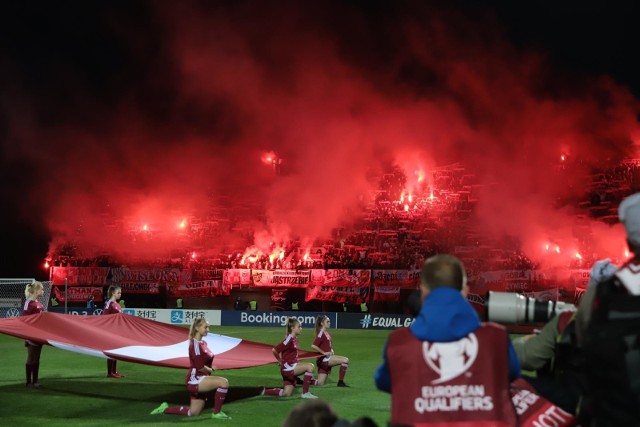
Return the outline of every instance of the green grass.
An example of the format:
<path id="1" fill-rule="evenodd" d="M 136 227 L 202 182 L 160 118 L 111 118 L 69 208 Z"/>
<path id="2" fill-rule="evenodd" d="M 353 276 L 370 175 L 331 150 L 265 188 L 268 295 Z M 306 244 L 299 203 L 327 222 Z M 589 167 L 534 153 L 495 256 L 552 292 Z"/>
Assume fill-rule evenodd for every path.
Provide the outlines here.
<path id="1" fill-rule="evenodd" d="M 41 390 L 28 389 L 24 386 L 26 350 L 22 340 L 0 334 L 0 418 L 5 426 L 111 426 L 115 425 L 142 426 L 181 423 L 221 424 L 243 426 L 280 426 L 290 410 L 305 400 L 299 397 L 301 387 L 297 387 L 293 397 L 283 398 L 255 395 L 261 386 L 280 387 L 283 383 L 276 365 L 218 372 L 230 381 L 230 391 L 223 409 L 233 419 L 226 421 L 211 420 L 208 410 L 198 417 L 191 418 L 163 415 L 147 415 L 164 400 L 171 405 L 188 405 L 189 398 L 184 385 L 185 370 L 165 368 L 122 362 L 118 362 L 118 370 L 127 376 L 123 379 L 106 379 L 106 359 L 81 355 L 46 346 L 42 350 L 40 374 Z M 382 347 L 390 331 L 360 330 L 331 330 L 336 353 L 350 357 L 350 366 L 345 380 L 350 388 L 336 388 L 338 369 L 334 368 L 327 385 L 311 388 L 312 393 L 329 402 L 340 417 L 351 421 L 365 415 L 374 419 L 380 427 L 388 423 L 390 408 L 390 396 L 375 389 L 373 374 L 381 359 Z M 212 332 L 264 343 L 275 344 L 282 340 L 284 328 L 213 327 Z M 302 349 L 310 349 L 313 332 L 306 328 L 299 340 Z M 99 340 L 99 330 L 94 337 Z"/>

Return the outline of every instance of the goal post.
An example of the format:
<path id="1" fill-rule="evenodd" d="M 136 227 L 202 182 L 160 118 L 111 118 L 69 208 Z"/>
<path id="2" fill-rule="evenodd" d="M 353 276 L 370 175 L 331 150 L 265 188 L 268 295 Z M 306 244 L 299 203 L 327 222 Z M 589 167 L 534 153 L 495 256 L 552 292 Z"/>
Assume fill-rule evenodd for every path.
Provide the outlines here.
<path id="1" fill-rule="evenodd" d="M 34 283 L 36 280 L 32 278 L 0 278 L 0 318 L 13 317 L 18 317 L 22 315 L 23 306 L 25 301 L 25 287 L 29 284 Z M 37 300 L 43 304 L 45 311 L 49 310 L 48 309 L 52 285 L 52 281 L 41 281 L 44 288 L 44 294 Z"/>

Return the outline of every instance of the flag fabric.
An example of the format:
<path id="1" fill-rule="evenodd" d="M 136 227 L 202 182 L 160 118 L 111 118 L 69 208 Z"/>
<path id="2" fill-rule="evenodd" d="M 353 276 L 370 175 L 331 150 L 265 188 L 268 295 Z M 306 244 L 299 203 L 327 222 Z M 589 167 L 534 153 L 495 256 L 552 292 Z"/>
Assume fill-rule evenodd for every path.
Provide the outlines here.
<path id="1" fill-rule="evenodd" d="M 162 323 L 125 314 L 116 314 L 104 316 L 78 316 L 47 312 L 43 312 L 35 315 L 0 319 L 0 333 L 83 354 L 137 363 L 176 368 L 189 368 L 188 347 L 188 330 L 183 327 Z M 276 363 L 272 350 L 275 345 L 259 343 L 217 334 L 210 333 L 203 338 L 215 355 L 214 366 L 218 369 L 232 369 L 250 367 Z M 300 350 L 299 359 L 318 358 L 319 353 Z"/>

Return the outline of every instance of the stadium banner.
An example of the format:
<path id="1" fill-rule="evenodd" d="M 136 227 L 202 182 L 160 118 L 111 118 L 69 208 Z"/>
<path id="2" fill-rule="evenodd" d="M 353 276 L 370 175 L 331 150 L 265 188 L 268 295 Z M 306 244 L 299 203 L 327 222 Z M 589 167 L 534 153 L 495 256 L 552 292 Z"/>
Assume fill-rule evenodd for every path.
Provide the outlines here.
<path id="1" fill-rule="evenodd" d="M 93 294 L 95 303 L 103 301 L 103 291 L 102 287 L 85 287 L 75 286 L 73 287 L 67 287 L 68 302 L 86 302 L 91 294 L 92 296 Z M 53 286 L 53 294 L 59 302 L 65 302 L 65 290 L 63 286 Z"/>
<path id="2" fill-rule="evenodd" d="M 322 315 L 328 316 L 332 325 L 336 325 L 336 312 L 311 312 L 289 311 L 221 311 L 221 326 L 253 326 L 276 327 L 285 327 L 289 317 L 294 317 L 298 319 L 304 328 L 311 328 L 314 332 L 315 323 L 317 316 Z"/>
<path id="3" fill-rule="evenodd" d="M 168 296 L 173 297 L 205 297 L 211 295 L 211 288 L 214 281 L 212 280 L 204 280 L 186 284 L 174 285 L 167 285 L 167 292 Z"/>
<path id="4" fill-rule="evenodd" d="M 564 274 L 569 276 L 566 280 L 567 288 L 572 289 L 586 289 L 590 279 L 590 269 L 575 269 L 567 271 L 569 272 Z M 562 281 L 563 277 L 559 279 Z"/>
<path id="5" fill-rule="evenodd" d="M 247 269 L 225 269 L 223 275 L 223 283 L 226 285 L 230 285 L 234 286 L 241 285 L 251 285 L 251 270 Z"/>
<path id="6" fill-rule="evenodd" d="M 371 270 L 347 269 L 332 269 L 328 270 L 314 269 L 311 272 L 311 282 L 305 293 L 305 302 L 315 299 L 340 303 L 348 302 L 346 303 L 358 304 L 368 301 L 369 297 L 371 278 Z"/>
<path id="7" fill-rule="evenodd" d="M 194 269 L 192 275 L 192 280 L 196 281 L 205 280 L 222 280 L 224 273 L 224 269 Z"/>
<path id="8" fill-rule="evenodd" d="M 254 286 L 259 287 L 275 287 L 298 288 L 305 288 L 308 286 L 310 279 L 310 270 L 288 270 L 278 269 L 274 270 L 252 269 L 251 273 Z"/>
<path id="9" fill-rule="evenodd" d="M 220 326 L 220 310 L 194 310 L 172 309 L 126 308 L 122 310 L 124 314 L 168 324 L 190 326 L 194 319 L 203 317 L 207 319 L 211 326 Z M 77 307 L 69 307 L 66 314 L 83 316 L 100 315 L 103 313 L 101 308 L 92 309 Z M 64 307 L 49 308 L 48 312 L 64 313 Z"/>
<path id="10" fill-rule="evenodd" d="M 470 288 L 477 293 L 484 293 L 489 291 L 510 292 L 532 292 L 544 287 L 545 279 L 544 273 L 534 270 L 524 270 L 502 270 L 482 272 L 471 281 Z"/>
<path id="11" fill-rule="evenodd" d="M 378 286 L 374 288 L 374 295 L 373 297 L 374 301 L 381 301 L 398 302 L 400 294 L 400 288 L 391 286 Z"/>
<path id="12" fill-rule="evenodd" d="M 387 330 L 392 330 L 397 328 L 410 326 L 414 319 L 414 317 L 409 315 L 391 314 L 381 314 L 363 313 L 359 314 L 353 313 L 337 313 L 337 317 L 336 328 L 343 329 L 364 329 Z"/>
<path id="13" fill-rule="evenodd" d="M 372 281 L 374 288 L 379 287 L 396 287 L 406 289 L 417 289 L 420 282 L 420 276 L 421 270 L 417 269 L 411 270 L 372 270 Z"/>
<path id="14" fill-rule="evenodd" d="M 110 268 L 108 267 L 52 267 L 50 271 L 50 279 L 54 285 L 65 285 L 65 279 L 67 279 L 67 286 L 106 286 Z"/>
<path id="15" fill-rule="evenodd" d="M 123 283 L 117 286 L 120 286 L 123 294 L 160 294 L 160 285 L 157 283 Z"/>
<path id="16" fill-rule="evenodd" d="M 272 310 L 275 308 L 279 308 L 280 310 L 284 310 L 286 306 L 287 297 L 288 293 L 288 289 L 284 288 L 272 288 L 271 293 L 271 306 Z"/>
<path id="17" fill-rule="evenodd" d="M 187 268 L 183 270 L 176 268 L 136 268 L 120 267 L 110 269 L 110 282 L 117 285 L 128 283 L 145 283 L 168 284 L 186 284 L 191 282 L 192 270 Z"/>

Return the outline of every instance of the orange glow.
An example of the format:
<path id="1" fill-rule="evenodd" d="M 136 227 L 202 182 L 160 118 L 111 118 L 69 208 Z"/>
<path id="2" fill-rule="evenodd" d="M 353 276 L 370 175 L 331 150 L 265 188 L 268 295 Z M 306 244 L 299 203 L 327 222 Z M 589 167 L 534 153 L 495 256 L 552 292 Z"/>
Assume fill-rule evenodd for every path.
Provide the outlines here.
<path id="1" fill-rule="evenodd" d="M 179 225 L 179 229 L 180 228 L 184 229 L 186 226 L 186 219 L 182 219 L 182 220 Z"/>
<path id="2" fill-rule="evenodd" d="M 404 211 L 407 212 L 409 211 L 409 206 L 410 205 L 406 204 L 404 206 Z"/>
<path id="3" fill-rule="evenodd" d="M 193 253 L 192 251 L 191 257 L 192 259 L 196 259 L 197 257 L 197 255 L 195 251 Z"/>
<path id="4" fill-rule="evenodd" d="M 545 250 L 548 251 L 549 251 L 550 244 L 549 246 L 548 242 L 545 246 Z"/>
<path id="5" fill-rule="evenodd" d="M 578 253 L 575 254 L 575 255 L 577 259 L 582 259 L 582 256 Z"/>
<path id="6" fill-rule="evenodd" d="M 47 269 L 51 266 L 50 265 L 48 261 L 45 261 L 44 266 L 45 269 Z"/>
<path id="7" fill-rule="evenodd" d="M 142 228 L 143 231 L 148 231 L 149 229 L 148 224 L 144 224 Z"/>
<path id="8" fill-rule="evenodd" d="M 629 249 L 625 249 L 624 254 L 627 259 L 630 255 L 629 251 L 627 250 Z"/>
<path id="9" fill-rule="evenodd" d="M 561 161 L 563 161 L 563 163 L 566 159 L 565 155 L 561 155 Z"/>
<path id="10" fill-rule="evenodd" d="M 555 252 L 558 254 L 560 254 L 560 247 L 558 246 L 556 246 Z"/>
<path id="11" fill-rule="evenodd" d="M 409 194 L 408 199 L 409 203 L 412 203 L 412 194 Z"/>

